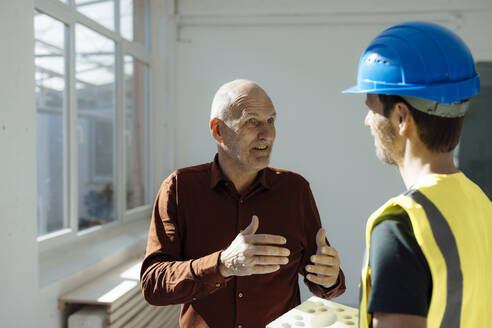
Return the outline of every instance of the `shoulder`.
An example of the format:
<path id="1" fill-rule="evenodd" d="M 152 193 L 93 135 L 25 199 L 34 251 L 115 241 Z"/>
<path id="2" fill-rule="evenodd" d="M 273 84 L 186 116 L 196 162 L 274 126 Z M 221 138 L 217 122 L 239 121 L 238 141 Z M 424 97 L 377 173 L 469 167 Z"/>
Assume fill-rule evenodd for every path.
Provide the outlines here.
<path id="1" fill-rule="evenodd" d="M 173 172 L 171 175 L 176 177 L 181 178 L 200 176 L 209 176 L 212 164 L 213 163 L 206 163 L 204 164 L 203 164 L 181 168 Z"/>
<path id="2" fill-rule="evenodd" d="M 288 170 L 269 166 L 264 170 L 267 170 L 267 175 L 270 182 L 274 185 L 281 185 L 285 184 L 294 185 L 299 187 L 308 188 L 310 183 L 300 174 L 293 171 Z"/>
<path id="3" fill-rule="evenodd" d="M 412 230 L 411 222 L 409 217 L 406 211 L 402 207 L 398 205 L 394 205 L 385 209 L 385 211 L 378 217 L 378 221 L 373 228 L 373 232 L 377 230 L 378 231 L 386 231 L 391 230 L 392 227 L 398 227 L 404 231 Z"/>
<path id="4" fill-rule="evenodd" d="M 370 248 L 370 254 L 371 260 L 374 265 L 388 266 L 392 267 L 397 263 L 400 265 L 406 264 L 400 262 L 418 262 L 420 266 L 427 267 L 425 258 L 416 240 L 410 219 L 408 215 L 403 208 L 397 206 L 390 214 L 386 214 L 379 223 L 375 225 L 371 233 Z"/>
<path id="5" fill-rule="evenodd" d="M 177 184 L 182 184 L 191 181 L 198 183 L 201 181 L 209 181 L 211 167 L 212 163 L 203 164 L 181 168 L 176 170 L 169 175 L 162 183 L 160 188 L 161 192 L 167 190 L 171 188 Z"/>
<path id="6" fill-rule="evenodd" d="M 387 249 L 388 251 L 397 245 L 402 245 L 406 248 L 412 251 L 415 251 L 416 243 L 410 219 L 406 211 L 401 206 L 393 206 L 391 210 L 385 211 L 379 219 L 379 221 L 373 228 L 371 234 L 371 250 L 378 254 L 385 253 Z"/>

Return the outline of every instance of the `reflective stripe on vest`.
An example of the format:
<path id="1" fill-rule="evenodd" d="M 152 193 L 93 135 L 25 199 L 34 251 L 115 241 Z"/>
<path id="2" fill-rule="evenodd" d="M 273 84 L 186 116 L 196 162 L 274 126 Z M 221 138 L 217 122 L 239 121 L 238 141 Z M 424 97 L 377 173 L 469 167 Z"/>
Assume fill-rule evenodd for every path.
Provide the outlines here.
<path id="1" fill-rule="evenodd" d="M 436 206 L 424 195 L 419 190 L 410 190 L 405 194 L 423 207 L 430 225 L 436 242 L 445 260 L 447 272 L 447 297 L 444 315 L 440 327 L 460 327 L 460 322 L 463 292 L 463 278 L 461 268 L 459 255 L 456 241 L 448 223 Z"/>

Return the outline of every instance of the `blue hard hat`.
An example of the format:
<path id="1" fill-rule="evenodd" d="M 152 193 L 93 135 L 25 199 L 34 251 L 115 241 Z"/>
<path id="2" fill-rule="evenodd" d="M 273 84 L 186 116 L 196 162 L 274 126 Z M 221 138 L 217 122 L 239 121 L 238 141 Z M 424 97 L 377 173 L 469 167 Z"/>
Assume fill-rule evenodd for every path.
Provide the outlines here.
<path id="1" fill-rule="evenodd" d="M 345 93 L 370 93 L 418 97 L 446 104 L 458 102 L 480 93 L 480 83 L 471 52 L 461 38 L 448 29 L 437 24 L 428 22 L 406 22 L 388 28 L 375 38 L 361 56 L 358 69 L 357 85 L 342 92 Z"/>

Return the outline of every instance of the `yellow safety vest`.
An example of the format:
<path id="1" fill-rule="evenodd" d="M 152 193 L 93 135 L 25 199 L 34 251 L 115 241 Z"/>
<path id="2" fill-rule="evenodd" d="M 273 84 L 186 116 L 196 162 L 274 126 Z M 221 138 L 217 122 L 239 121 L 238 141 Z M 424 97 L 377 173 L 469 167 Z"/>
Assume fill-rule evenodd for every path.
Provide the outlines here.
<path id="1" fill-rule="evenodd" d="M 383 216 L 391 212 L 398 204 L 406 211 L 410 219 L 416 240 L 426 259 L 431 273 L 433 288 L 427 319 L 427 326 L 431 328 L 436 327 L 448 328 L 457 327 L 492 327 L 492 204 L 482 190 L 462 173 L 444 175 L 432 174 L 421 179 L 417 185 L 406 193 L 391 199 L 369 217 L 366 228 L 366 250 L 362 272 L 360 310 L 360 328 L 371 327 L 372 317 L 367 311 L 368 301 L 371 285 L 371 270 L 369 260 L 370 237 L 373 227 L 381 221 Z"/>

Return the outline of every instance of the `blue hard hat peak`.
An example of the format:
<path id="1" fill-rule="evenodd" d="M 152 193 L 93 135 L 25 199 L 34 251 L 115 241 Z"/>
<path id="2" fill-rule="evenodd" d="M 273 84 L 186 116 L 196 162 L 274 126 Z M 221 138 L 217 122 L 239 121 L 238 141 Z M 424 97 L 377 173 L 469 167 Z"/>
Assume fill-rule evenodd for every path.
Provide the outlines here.
<path id="1" fill-rule="evenodd" d="M 437 24 L 426 22 L 409 22 L 396 25 L 387 29 L 375 38 L 361 56 L 358 73 L 357 85 L 344 91 L 344 93 L 375 93 L 411 96 L 432 100 L 442 103 L 454 103 L 470 97 L 478 93 L 480 89 L 478 77 L 472 55 L 465 43 L 453 32 Z"/>

